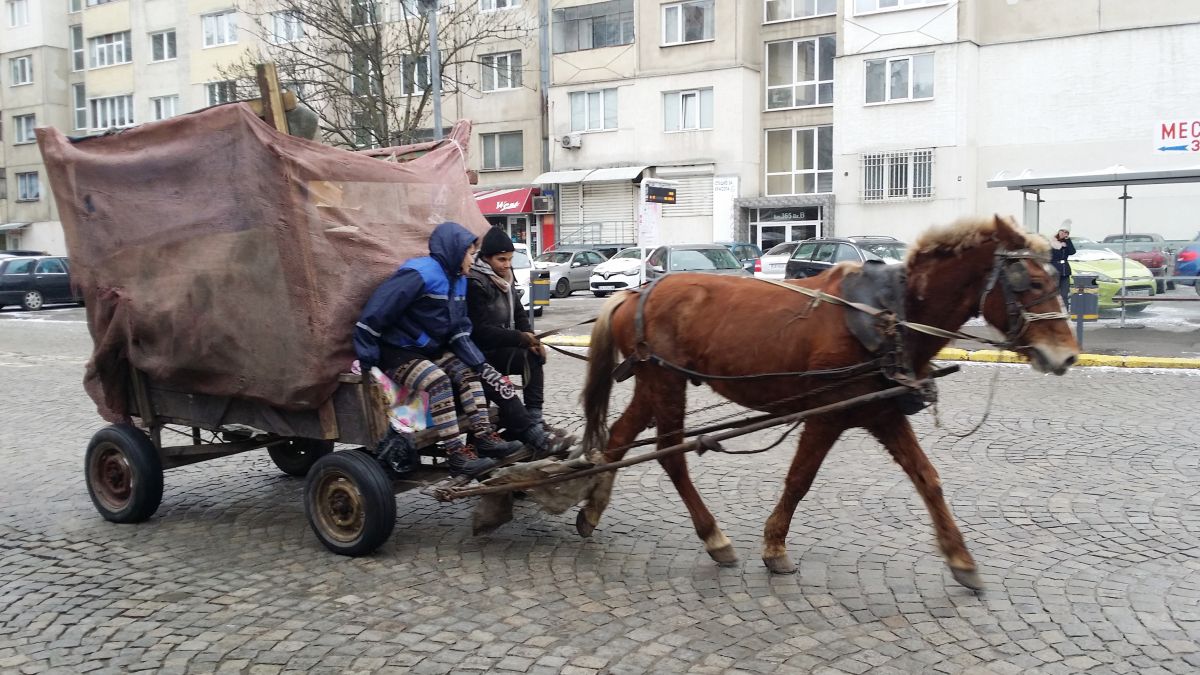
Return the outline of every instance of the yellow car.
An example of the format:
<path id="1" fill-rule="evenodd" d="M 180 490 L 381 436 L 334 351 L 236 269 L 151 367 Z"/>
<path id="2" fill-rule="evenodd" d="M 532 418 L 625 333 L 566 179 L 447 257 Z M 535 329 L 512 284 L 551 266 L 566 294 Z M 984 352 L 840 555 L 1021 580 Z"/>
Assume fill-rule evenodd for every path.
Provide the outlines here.
<path id="1" fill-rule="evenodd" d="M 1071 281 L 1074 286 L 1074 275 L 1083 273 L 1096 275 L 1099 289 L 1099 309 L 1104 310 L 1119 309 L 1121 304 L 1112 299 L 1119 294 L 1124 279 L 1124 296 L 1144 296 L 1149 298 L 1155 295 L 1156 282 L 1150 270 L 1143 265 L 1131 259 L 1123 259 L 1119 254 L 1100 244 L 1075 240 L 1076 254 L 1070 256 L 1069 261 L 1073 275 Z M 1145 302 L 1124 302 L 1127 312 L 1136 313 L 1143 311 L 1149 304 L 1149 300 Z"/>

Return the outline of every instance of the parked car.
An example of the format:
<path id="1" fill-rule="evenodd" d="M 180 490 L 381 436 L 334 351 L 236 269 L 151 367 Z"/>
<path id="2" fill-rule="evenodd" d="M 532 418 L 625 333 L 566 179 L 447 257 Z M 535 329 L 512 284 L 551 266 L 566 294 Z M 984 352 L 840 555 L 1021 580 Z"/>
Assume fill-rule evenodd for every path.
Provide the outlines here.
<path id="1" fill-rule="evenodd" d="M 741 276 L 751 275 L 736 258 L 729 248 L 721 244 L 677 244 L 661 246 L 653 250 L 647 259 L 646 268 L 647 281 L 669 274 L 679 272 L 703 272 Z"/>
<path id="2" fill-rule="evenodd" d="M 747 272 L 753 272 L 756 268 L 762 255 L 761 249 L 757 246 L 751 243 L 743 242 L 715 242 L 727 247 Z"/>
<path id="3" fill-rule="evenodd" d="M 1193 277 L 1200 276 L 1200 234 L 1194 241 L 1182 247 L 1175 256 L 1175 263 L 1174 276 L 1183 277 Z M 1200 283 L 1193 279 L 1185 279 L 1175 282 L 1194 286 L 1198 294 L 1200 294 Z"/>
<path id="4" fill-rule="evenodd" d="M 1123 259 L 1121 255 L 1110 248 L 1110 244 L 1100 243 L 1077 237 L 1072 237 L 1077 252 L 1069 258 L 1072 274 L 1071 283 L 1074 284 L 1074 276 L 1081 273 L 1097 274 L 1099 291 L 1099 309 L 1104 310 L 1119 309 L 1121 304 L 1113 300 L 1124 284 L 1124 296 L 1145 296 L 1149 298 L 1155 295 L 1156 281 L 1150 270 L 1135 260 L 1127 257 Z M 1150 303 L 1147 302 L 1125 302 L 1126 311 L 1132 313 L 1142 312 Z"/>
<path id="5" fill-rule="evenodd" d="M 590 277 L 596 266 L 605 261 L 604 256 L 598 251 L 586 249 L 584 250 L 562 250 L 545 252 L 535 258 L 533 265 L 535 269 L 545 269 L 550 271 L 550 284 L 555 297 L 562 298 L 568 297 L 573 291 L 588 288 Z"/>
<path id="6" fill-rule="evenodd" d="M 1162 294 L 1169 288 L 1174 288 L 1174 282 L 1167 282 L 1164 278 L 1172 275 L 1171 268 L 1172 257 L 1167 252 L 1165 239 L 1160 235 L 1150 233 L 1108 234 L 1101 243 L 1116 253 L 1121 253 L 1145 266 L 1157 279 L 1157 293 Z"/>
<path id="7" fill-rule="evenodd" d="M 543 252 L 560 251 L 570 251 L 589 250 L 596 251 L 602 254 L 606 260 L 611 258 L 620 251 L 631 247 L 635 247 L 636 243 L 623 243 L 621 244 L 557 244 L 548 248 Z"/>
<path id="8" fill-rule="evenodd" d="M 77 294 L 71 283 L 67 258 L 54 256 L 39 256 L 35 257 L 15 257 L 0 259 L 0 307 L 19 304 L 25 310 L 37 310 L 48 304 L 68 302 L 73 303 L 82 302 L 82 296 Z"/>
<path id="9" fill-rule="evenodd" d="M 798 245 L 787 263 L 784 279 L 790 279 L 810 277 L 822 273 L 840 262 L 863 262 L 869 260 L 880 260 L 886 263 L 903 263 L 907 247 L 905 243 L 889 236 L 852 236 L 843 238 L 829 237 L 808 239 Z"/>
<path id="10" fill-rule="evenodd" d="M 605 297 L 617 290 L 639 286 L 645 281 L 645 260 L 648 253 L 654 249 L 644 247 L 631 247 L 619 251 L 606 261 L 595 268 L 589 280 L 589 286 L 596 297 Z"/>
<path id="11" fill-rule="evenodd" d="M 15 257 L 38 256 L 48 256 L 51 254 L 47 251 L 43 251 L 20 249 L 10 249 L 6 250 L 0 250 L 0 257 Z"/>
<path id="12" fill-rule="evenodd" d="M 778 279 L 784 279 L 787 263 L 795 249 L 801 242 L 785 242 L 776 245 L 764 253 L 760 258 L 754 270 L 754 276 L 759 278 Z"/>
<path id="13" fill-rule="evenodd" d="M 528 312 L 532 312 L 534 316 L 540 316 L 542 312 L 542 307 L 532 307 L 532 295 L 531 274 L 533 267 L 532 262 L 528 254 L 528 246 L 523 243 L 514 243 L 514 252 L 512 262 L 512 270 L 515 284 L 517 288 L 521 303 Z"/>

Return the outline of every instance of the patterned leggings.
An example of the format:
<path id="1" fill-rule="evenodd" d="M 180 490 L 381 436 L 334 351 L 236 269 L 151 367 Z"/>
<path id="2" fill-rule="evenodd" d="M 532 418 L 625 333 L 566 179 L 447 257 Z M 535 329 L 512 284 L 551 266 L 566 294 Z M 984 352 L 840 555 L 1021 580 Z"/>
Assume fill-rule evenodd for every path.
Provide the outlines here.
<path id="1" fill-rule="evenodd" d="M 447 353 L 432 361 L 421 359 L 406 361 L 392 370 L 388 375 L 396 384 L 414 390 L 427 392 L 434 426 L 440 440 L 449 441 L 457 439 L 461 432 L 458 423 L 454 396 L 457 389 L 458 402 L 468 419 L 471 430 L 478 434 L 486 433 L 491 430 L 487 403 L 480 380 L 474 371 L 451 353 Z"/>

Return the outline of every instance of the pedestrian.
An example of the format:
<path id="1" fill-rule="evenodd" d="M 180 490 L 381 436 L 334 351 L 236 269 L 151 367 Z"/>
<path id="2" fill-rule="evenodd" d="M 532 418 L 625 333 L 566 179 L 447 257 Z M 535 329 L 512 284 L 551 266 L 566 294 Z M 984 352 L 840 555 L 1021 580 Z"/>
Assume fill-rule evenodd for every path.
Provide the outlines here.
<path id="1" fill-rule="evenodd" d="M 1069 305 L 1069 293 L 1071 270 L 1068 258 L 1076 253 L 1076 249 L 1071 241 L 1068 227 L 1069 221 L 1067 221 L 1050 242 L 1051 250 L 1051 263 L 1059 273 L 1059 290 L 1065 310 Z"/>
<path id="2" fill-rule="evenodd" d="M 489 471 L 503 458 L 521 449 L 521 443 L 502 440 L 491 424 L 480 378 L 494 372 L 471 339 L 471 327 L 466 308 L 467 275 L 479 244 L 477 237 L 458 223 L 444 222 L 435 229 L 429 240 L 430 256 L 410 259 L 374 291 L 356 324 L 353 340 L 363 374 L 376 365 L 398 385 L 428 393 L 433 426 L 444 445 L 451 474 L 473 476 Z M 455 393 L 473 436 L 473 446 L 462 442 L 455 404 Z M 389 447 L 388 439 L 383 439 L 380 450 Z"/>
<path id="3" fill-rule="evenodd" d="M 502 229 L 493 227 L 482 239 L 478 258 L 469 272 L 468 293 L 468 310 L 473 329 L 471 338 L 500 374 L 522 376 L 524 405 L 517 399 L 516 391 L 507 380 L 495 383 L 485 380 L 485 393 L 500 408 L 500 421 L 502 426 L 533 449 L 535 456 L 546 454 L 554 443 L 544 422 L 544 365 L 546 358 L 545 348 L 533 332 L 527 312 L 521 303 L 512 272 L 512 260 L 515 249 L 513 241 Z"/>

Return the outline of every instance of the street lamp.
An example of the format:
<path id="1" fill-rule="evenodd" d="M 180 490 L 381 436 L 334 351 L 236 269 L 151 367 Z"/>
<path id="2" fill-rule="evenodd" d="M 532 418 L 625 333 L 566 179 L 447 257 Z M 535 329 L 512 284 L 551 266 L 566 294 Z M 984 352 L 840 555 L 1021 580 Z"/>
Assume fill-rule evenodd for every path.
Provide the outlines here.
<path id="1" fill-rule="evenodd" d="M 429 58 L 433 109 L 434 140 L 441 140 L 443 136 L 441 117 L 440 54 L 438 48 L 438 32 L 437 13 L 440 0 L 418 0 L 419 8 L 423 11 L 428 13 L 430 52 Z"/>

